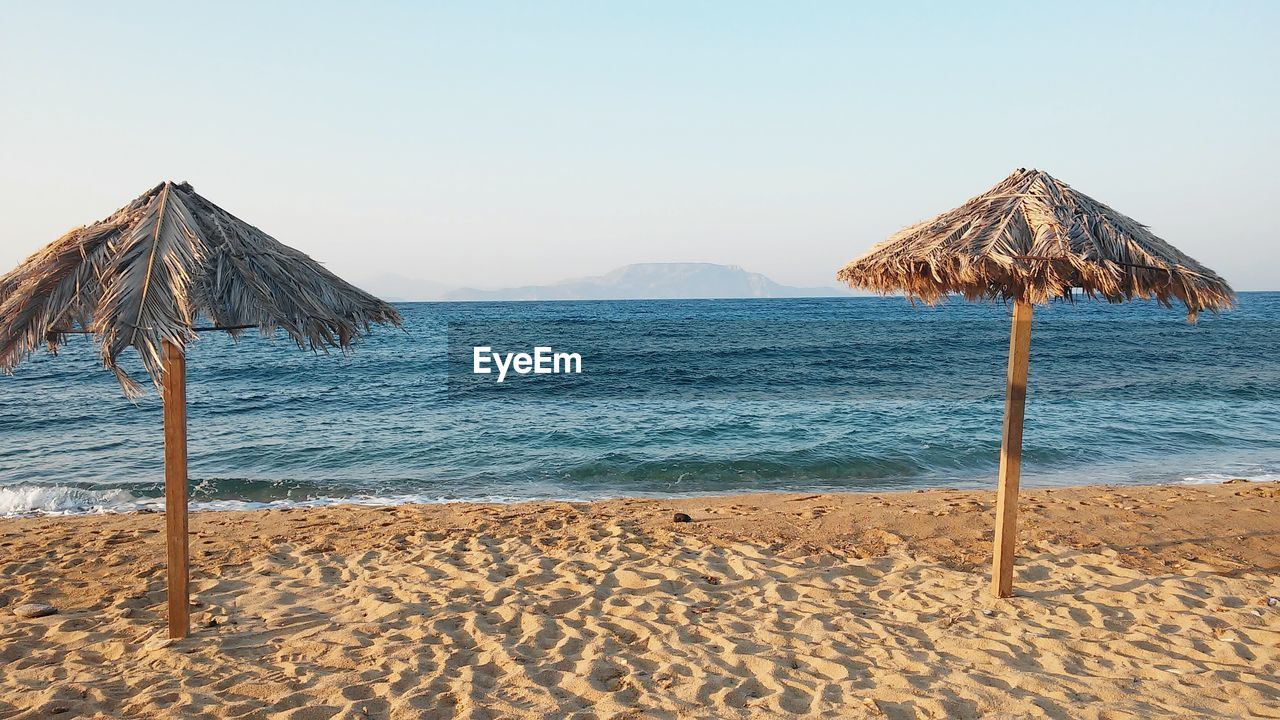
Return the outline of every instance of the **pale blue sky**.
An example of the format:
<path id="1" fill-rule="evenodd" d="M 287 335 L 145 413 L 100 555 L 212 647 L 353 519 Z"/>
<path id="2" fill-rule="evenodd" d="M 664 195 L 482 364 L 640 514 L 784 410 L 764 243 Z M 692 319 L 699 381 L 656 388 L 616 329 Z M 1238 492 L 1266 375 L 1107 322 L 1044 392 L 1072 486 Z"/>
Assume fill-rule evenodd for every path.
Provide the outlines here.
<path id="1" fill-rule="evenodd" d="M 830 284 L 837 267 L 898 228 L 960 203 L 1021 166 L 1039 167 L 1139 220 L 1227 277 L 1239 289 L 1280 289 L 1280 251 L 1271 211 L 1280 196 L 1280 3 L 903 3 L 585 2 L 571 3 L 58 3 L 0 2 L 0 272 L 74 226 L 100 218 L 163 178 L 186 179 L 214 201 L 357 281 L 384 272 L 475 286 L 541 283 L 643 261 L 704 261 L 739 264 L 789 284 Z"/>

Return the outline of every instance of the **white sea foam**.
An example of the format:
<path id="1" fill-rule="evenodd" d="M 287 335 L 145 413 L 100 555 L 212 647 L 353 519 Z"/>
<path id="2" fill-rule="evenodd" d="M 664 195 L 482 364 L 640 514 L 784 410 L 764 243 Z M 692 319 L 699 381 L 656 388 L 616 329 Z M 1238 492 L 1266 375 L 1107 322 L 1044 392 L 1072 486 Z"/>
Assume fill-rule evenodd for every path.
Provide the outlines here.
<path id="1" fill-rule="evenodd" d="M 64 486 L 20 485 L 0 488 L 0 518 L 39 515 L 68 515 L 154 511 L 163 511 L 164 498 L 136 496 L 123 489 L 96 490 Z M 422 494 L 405 494 L 388 496 L 353 496 L 259 501 L 228 499 L 191 501 L 191 511 L 235 511 L 324 507 L 338 505 L 388 506 L 407 504 L 441 504 L 465 502 L 476 503 L 508 504 L 546 498 L 493 495 L 461 497 L 450 497 Z M 564 502 L 586 502 L 594 498 L 555 498 Z"/>
<path id="2" fill-rule="evenodd" d="M 1208 485 L 1219 484 L 1233 480 L 1245 480 L 1251 482 L 1275 482 L 1280 481 L 1280 473 L 1264 472 L 1255 475 L 1239 474 L 1207 473 L 1202 475 L 1190 476 L 1184 478 L 1179 484 L 1194 485 Z"/>
<path id="3" fill-rule="evenodd" d="M 154 498 L 139 498 L 122 489 L 95 490 L 75 487 L 59 486 L 20 485 L 0 488 L 0 517 L 10 517 L 34 514 L 48 514 L 57 515 L 136 511 L 141 509 L 162 507 L 162 501 Z"/>
<path id="4" fill-rule="evenodd" d="M 422 493 L 379 496 L 363 495 L 298 499 L 249 500 L 237 499 L 193 500 L 190 504 L 191 511 L 237 511 L 327 507 L 336 505 L 389 506 L 408 504 L 482 503 L 495 504 L 548 501 L 574 503 L 613 499 L 623 496 L 662 499 L 678 497 L 678 493 L 635 492 L 629 493 L 589 493 L 572 496 L 559 494 L 548 488 L 547 494 L 507 495 L 445 496 Z M 71 515 L 149 511 L 155 512 L 164 510 L 164 499 L 160 497 L 136 496 L 124 489 L 96 490 L 65 486 L 18 485 L 0 488 L 0 518 L 39 515 Z M 1194 485 L 1211 485 L 1239 479 L 1255 482 L 1280 482 L 1280 473 L 1259 471 L 1254 474 L 1208 473 L 1185 477 L 1177 484 Z M 700 493 L 704 495 L 733 494 L 733 489 Z M 968 487 L 962 483 L 947 486 L 959 488 Z M 796 487 L 789 491 L 800 492 L 808 489 Z"/>

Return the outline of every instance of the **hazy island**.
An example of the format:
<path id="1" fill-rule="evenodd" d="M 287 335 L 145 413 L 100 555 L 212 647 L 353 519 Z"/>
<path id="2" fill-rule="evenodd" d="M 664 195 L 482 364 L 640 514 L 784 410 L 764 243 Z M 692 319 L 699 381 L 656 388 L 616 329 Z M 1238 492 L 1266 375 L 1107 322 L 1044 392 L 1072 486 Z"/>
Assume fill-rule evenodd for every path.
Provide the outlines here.
<path id="1" fill-rule="evenodd" d="M 798 287 L 782 285 L 759 273 L 750 272 L 738 266 L 709 263 L 638 263 L 624 266 L 602 275 L 570 279 L 550 284 L 493 289 L 449 288 L 438 283 L 392 275 L 371 278 L 364 283 L 367 289 L 387 299 L 397 301 L 487 301 L 697 299 L 828 297 L 850 295 L 849 291 L 834 285 L 827 287 Z"/>

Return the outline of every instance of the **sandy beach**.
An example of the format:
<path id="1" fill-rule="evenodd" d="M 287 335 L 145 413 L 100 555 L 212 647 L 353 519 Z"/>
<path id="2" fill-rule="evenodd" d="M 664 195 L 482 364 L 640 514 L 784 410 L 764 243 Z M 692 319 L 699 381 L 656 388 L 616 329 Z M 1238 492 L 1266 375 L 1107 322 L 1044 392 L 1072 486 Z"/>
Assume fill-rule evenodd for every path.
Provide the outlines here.
<path id="1" fill-rule="evenodd" d="M 986 593 L 993 494 L 942 490 L 898 494 L 748 495 L 670 500 L 299 509 L 192 515 L 194 633 L 182 641 L 165 640 L 162 516 L 154 514 L 27 518 L 0 522 L 0 717 L 376 718 L 1135 717 L 1280 717 L 1280 608 L 1267 603 L 1280 593 L 1280 485 L 1230 482 L 1220 486 L 1084 487 L 1024 492 L 1017 598 L 998 603 Z M 43 618 L 19 618 L 11 610 L 31 601 L 52 604 L 59 612 Z M 688 513 L 693 522 L 673 523 L 674 512 Z"/>

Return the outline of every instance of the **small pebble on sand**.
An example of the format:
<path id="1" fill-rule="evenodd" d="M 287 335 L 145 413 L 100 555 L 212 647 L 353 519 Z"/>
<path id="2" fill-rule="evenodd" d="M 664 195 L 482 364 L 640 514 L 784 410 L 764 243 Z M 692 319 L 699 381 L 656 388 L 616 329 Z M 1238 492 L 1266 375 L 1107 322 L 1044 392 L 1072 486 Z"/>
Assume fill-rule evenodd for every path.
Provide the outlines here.
<path id="1" fill-rule="evenodd" d="M 17 606 L 13 609 L 13 613 L 19 617 L 26 618 L 37 618 L 52 615 L 58 613 L 57 608 L 51 605 L 39 603 L 29 603 Z"/>

